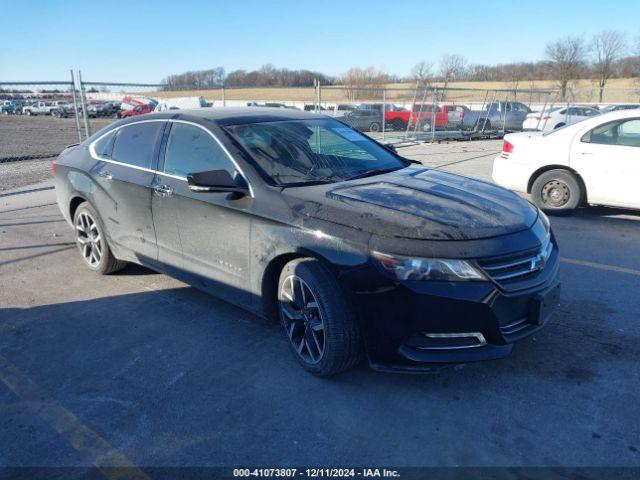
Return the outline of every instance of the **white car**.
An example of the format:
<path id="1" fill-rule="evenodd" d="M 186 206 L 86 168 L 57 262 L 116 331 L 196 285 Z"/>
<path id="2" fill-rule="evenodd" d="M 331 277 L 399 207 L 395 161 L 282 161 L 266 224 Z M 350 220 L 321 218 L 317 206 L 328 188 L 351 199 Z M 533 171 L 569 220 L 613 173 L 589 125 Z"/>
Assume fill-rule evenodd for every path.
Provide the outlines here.
<path id="1" fill-rule="evenodd" d="M 640 110 L 627 110 L 600 115 L 569 126 L 548 132 L 525 132 L 505 135 L 502 152 L 493 162 L 493 179 L 497 184 L 519 192 L 530 193 L 533 201 L 542 210 L 552 213 L 568 213 L 584 203 L 640 209 Z"/>
<path id="2" fill-rule="evenodd" d="M 574 106 L 570 107 L 557 107 L 546 111 L 530 113 L 525 118 L 523 125 L 523 130 L 528 131 L 551 131 L 566 125 L 570 125 L 600 114 L 598 110 L 591 107 Z"/>

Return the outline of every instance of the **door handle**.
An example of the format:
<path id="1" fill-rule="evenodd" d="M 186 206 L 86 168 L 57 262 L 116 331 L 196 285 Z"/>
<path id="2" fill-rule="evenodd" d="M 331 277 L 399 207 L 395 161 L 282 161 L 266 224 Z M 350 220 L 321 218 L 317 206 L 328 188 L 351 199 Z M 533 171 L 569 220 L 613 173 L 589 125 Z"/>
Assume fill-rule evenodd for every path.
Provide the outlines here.
<path id="1" fill-rule="evenodd" d="M 111 180 L 113 179 L 113 175 L 109 171 L 105 170 L 100 170 L 102 171 L 98 172 L 98 176 L 105 179 L 106 180 Z"/>
<path id="2" fill-rule="evenodd" d="M 593 155 L 593 152 L 580 152 L 581 155 Z"/>
<path id="3" fill-rule="evenodd" d="M 153 188 L 156 194 L 161 197 L 167 197 L 172 195 L 173 194 L 173 190 L 170 186 L 166 185 L 157 185 L 153 187 Z"/>

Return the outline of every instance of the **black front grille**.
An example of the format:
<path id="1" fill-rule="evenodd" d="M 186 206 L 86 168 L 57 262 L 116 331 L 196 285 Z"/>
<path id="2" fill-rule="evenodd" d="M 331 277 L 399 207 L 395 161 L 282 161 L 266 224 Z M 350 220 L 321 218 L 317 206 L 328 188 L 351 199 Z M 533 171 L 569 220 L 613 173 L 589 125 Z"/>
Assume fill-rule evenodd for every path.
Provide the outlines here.
<path id="1" fill-rule="evenodd" d="M 546 241 L 540 248 L 497 258 L 483 259 L 478 262 L 480 266 L 487 276 L 500 285 L 506 287 L 529 279 L 537 276 L 544 267 L 553 250 L 553 245 L 551 241 Z"/>

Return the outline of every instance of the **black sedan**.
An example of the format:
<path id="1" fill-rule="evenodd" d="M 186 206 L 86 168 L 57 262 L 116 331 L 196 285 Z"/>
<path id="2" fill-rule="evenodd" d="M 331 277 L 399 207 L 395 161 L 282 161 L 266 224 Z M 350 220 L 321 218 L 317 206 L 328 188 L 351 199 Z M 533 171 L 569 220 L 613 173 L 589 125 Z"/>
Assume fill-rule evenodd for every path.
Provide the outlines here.
<path id="1" fill-rule="evenodd" d="M 513 343 L 543 327 L 559 299 L 558 248 L 545 215 L 512 192 L 493 185 L 416 165 L 344 124 L 323 116 L 293 110 L 248 108 L 185 110 L 139 116 L 111 124 L 81 144 L 69 147 L 54 161 L 55 183 L 60 210 L 75 230 L 78 248 L 87 266 L 101 275 L 116 272 L 132 261 L 166 273 L 261 315 L 281 321 L 295 357 L 309 372 L 326 376 L 353 367 L 365 353 L 371 367 L 388 370 L 419 370 L 434 362 L 456 362 L 498 358 L 508 354 Z"/>

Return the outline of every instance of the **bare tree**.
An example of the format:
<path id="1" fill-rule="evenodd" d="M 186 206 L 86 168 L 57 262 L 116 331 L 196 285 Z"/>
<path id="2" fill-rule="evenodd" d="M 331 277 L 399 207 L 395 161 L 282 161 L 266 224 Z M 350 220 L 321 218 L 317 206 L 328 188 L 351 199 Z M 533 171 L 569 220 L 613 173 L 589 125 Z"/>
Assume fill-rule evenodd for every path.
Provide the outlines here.
<path id="1" fill-rule="evenodd" d="M 558 83 L 560 89 L 562 100 L 565 100 L 567 95 L 567 86 L 570 81 L 578 78 L 580 71 L 585 59 L 586 51 L 582 37 L 566 37 L 550 43 L 546 46 L 546 54 L 551 64 L 549 64 L 553 77 Z"/>
<path id="2" fill-rule="evenodd" d="M 411 79 L 415 81 L 419 87 L 420 86 L 425 87 L 430 85 L 433 79 L 432 72 L 433 64 L 423 60 L 418 63 L 412 68 L 411 73 Z"/>
<path id="3" fill-rule="evenodd" d="M 612 30 L 597 33 L 593 38 L 590 47 L 593 57 L 593 66 L 598 76 L 599 94 L 599 101 L 602 102 L 604 89 L 608 80 L 613 75 L 615 63 L 621 56 L 626 47 L 624 35 L 619 32 Z"/>
<path id="4" fill-rule="evenodd" d="M 352 101 L 364 98 L 380 98 L 385 85 L 389 80 L 389 76 L 384 72 L 373 67 L 365 68 L 350 68 L 347 72 L 340 76 L 339 80 L 344 86 L 348 98 Z"/>
<path id="5" fill-rule="evenodd" d="M 441 58 L 439 66 L 439 72 L 444 82 L 444 87 L 446 89 L 449 83 L 456 80 L 463 75 L 466 67 L 466 59 L 460 55 L 452 54 L 446 54 Z"/>

